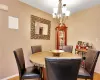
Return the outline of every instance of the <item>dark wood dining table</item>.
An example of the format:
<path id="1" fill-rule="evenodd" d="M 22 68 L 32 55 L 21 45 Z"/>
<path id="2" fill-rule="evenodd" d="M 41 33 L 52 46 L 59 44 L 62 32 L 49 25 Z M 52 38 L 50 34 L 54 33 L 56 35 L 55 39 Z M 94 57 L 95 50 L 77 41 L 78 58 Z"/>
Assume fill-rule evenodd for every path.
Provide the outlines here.
<path id="1" fill-rule="evenodd" d="M 46 74 L 45 63 L 45 58 L 48 57 L 54 57 L 51 51 L 43 51 L 45 52 L 40 52 L 34 53 L 30 55 L 30 60 L 32 61 L 33 65 L 39 66 L 42 67 L 43 76 L 44 80 L 47 80 Z M 78 58 L 81 57 L 77 54 L 75 54 L 67 52 L 62 52 L 58 58 Z"/>

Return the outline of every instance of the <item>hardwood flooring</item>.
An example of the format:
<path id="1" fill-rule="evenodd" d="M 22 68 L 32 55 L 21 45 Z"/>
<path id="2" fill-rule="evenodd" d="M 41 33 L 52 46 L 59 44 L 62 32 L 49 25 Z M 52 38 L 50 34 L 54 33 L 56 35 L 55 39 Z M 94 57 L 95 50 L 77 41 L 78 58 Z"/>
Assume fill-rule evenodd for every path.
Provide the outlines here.
<path id="1" fill-rule="evenodd" d="M 95 72 L 94 79 L 95 80 L 100 80 L 100 74 L 96 73 Z M 19 77 L 17 75 L 16 77 L 9 79 L 7 80 L 19 80 Z M 37 79 L 25 79 L 28 80 L 39 80 Z M 84 79 L 76 79 L 79 80 L 86 80 Z"/>

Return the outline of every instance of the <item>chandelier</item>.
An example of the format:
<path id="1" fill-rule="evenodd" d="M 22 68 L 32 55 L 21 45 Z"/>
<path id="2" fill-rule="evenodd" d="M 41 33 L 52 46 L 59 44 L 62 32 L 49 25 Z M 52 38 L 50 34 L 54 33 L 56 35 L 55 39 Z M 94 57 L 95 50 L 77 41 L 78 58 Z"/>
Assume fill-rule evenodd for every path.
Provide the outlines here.
<path id="1" fill-rule="evenodd" d="M 66 4 L 63 4 L 62 6 L 62 0 L 59 0 L 58 8 L 54 8 L 53 11 L 53 18 L 56 20 L 58 24 L 64 24 L 66 20 L 67 19 L 68 19 L 69 14 L 70 16 L 70 12 L 71 11 L 67 10 Z"/>

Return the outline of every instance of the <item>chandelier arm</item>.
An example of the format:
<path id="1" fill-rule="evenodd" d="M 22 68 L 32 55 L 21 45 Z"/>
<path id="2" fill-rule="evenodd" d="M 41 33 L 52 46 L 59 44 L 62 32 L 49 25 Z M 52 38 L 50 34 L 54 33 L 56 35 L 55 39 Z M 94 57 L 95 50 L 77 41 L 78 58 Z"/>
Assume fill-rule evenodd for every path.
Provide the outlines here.
<path id="1" fill-rule="evenodd" d="M 56 22 L 59 24 L 59 19 L 57 18 L 55 18 Z"/>
<path id="2" fill-rule="evenodd" d="M 64 24 L 66 20 L 66 15 L 64 18 Z"/>
<path id="3" fill-rule="evenodd" d="M 58 18 L 56 18 L 57 23 L 59 23 L 58 20 Z"/>
<path id="4" fill-rule="evenodd" d="M 65 19 L 65 15 L 62 19 L 62 23 L 64 23 Z"/>
<path id="5" fill-rule="evenodd" d="M 67 18 L 65 16 L 65 21 L 63 22 L 65 22 Z"/>
<path id="6" fill-rule="evenodd" d="M 58 18 L 58 22 L 60 23 L 60 19 L 62 18 Z"/>

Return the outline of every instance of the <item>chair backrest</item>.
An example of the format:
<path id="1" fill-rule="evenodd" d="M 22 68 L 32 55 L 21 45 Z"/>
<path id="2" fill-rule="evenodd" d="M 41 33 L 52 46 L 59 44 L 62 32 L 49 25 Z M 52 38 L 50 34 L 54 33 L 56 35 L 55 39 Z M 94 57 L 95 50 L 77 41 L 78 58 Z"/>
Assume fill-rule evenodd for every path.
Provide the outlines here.
<path id="1" fill-rule="evenodd" d="M 97 60 L 99 56 L 99 54 L 100 52 L 96 50 L 92 49 L 89 49 L 86 54 L 85 67 L 85 69 L 89 72 L 91 76 L 93 75 L 96 64 Z"/>
<path id="2" fill-rule="evenodd" d="M 53 59 L 55 58 L 46 58 L 45 60 L 46 66 L 47 76 L 47 80 L 77 80 L 77 77 L 78 73 L 81 60 L 81 58 L 74 59 L 68 58 L 70 59 L 67 58 L 63 59 L 65 58 L 60 59 L 62 58 L 55 59 L 57 58 Z"/>
<path id="3" fill-rule="evenodd" d="M 72 53 L 73 47 L 72 45 L 66 45 L 68 46 L 63 46 L 63 50 L 66 52 L 68 52 Z"/>
<path id="4" fill-rule="evenodd" d="M 25 70 L 25 65 L 24 56 L 22 48 L 18 48 L 20 49 L 17 49 L 13 51 L 14 53 L 17 64 L 19 72 L 20 78 L 22 76 Z"/>
<path id="5" fill-rule="evenodd" d="M 31 46 L 32 54 L 37 52 L 41 52 L 42 50 L 42 49 L 41 45 L 37 45 L 35 46 Z"/>

